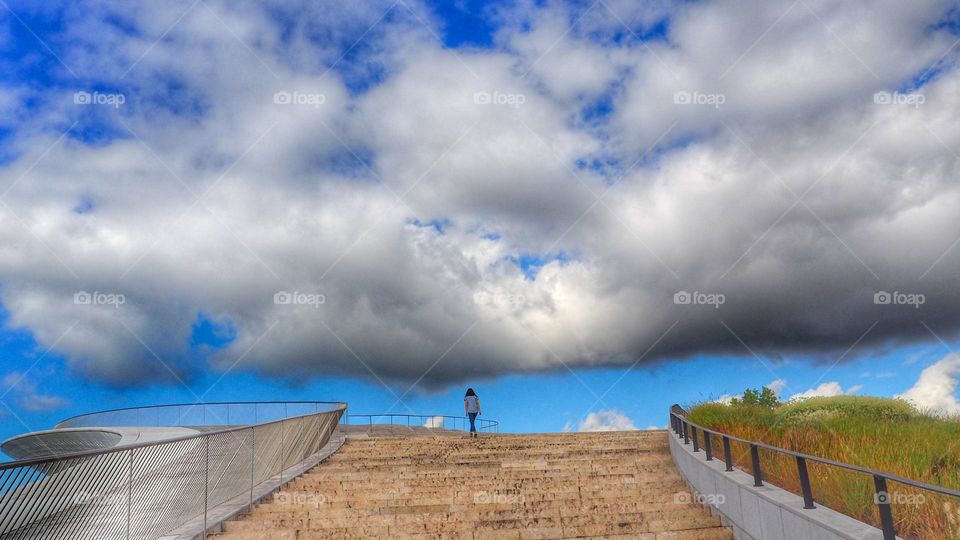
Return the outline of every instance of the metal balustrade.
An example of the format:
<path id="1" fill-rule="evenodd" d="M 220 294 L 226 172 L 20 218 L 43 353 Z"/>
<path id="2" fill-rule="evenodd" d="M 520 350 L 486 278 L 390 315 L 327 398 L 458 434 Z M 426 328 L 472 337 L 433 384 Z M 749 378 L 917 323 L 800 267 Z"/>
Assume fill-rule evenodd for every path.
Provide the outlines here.
<path id="1" fill-rule="evenodd" d="M 371 426 L 375 424 L 394 425 L 412 427 L 416 426 L 441 429 L 447 429 L 465 431 L 469 430 L 469 419 L 464 416 L 393 414 L 350 414 L 346 416 L 348 425 L 366 425 Z M 499 422 L 483 418 L 478 416 L 475 421 L 475 425 L 478 432 L 499 433 Z"/>
<path id="2" fill-rule="evenodd" d="M 960 498 L 960 491 L 925 483 L 864 467 L 839 462 L 737 437 L 703 427 L 688 420 L 686 411 L 676 403 L 670 410 L 671 428 L 678 438 L 683 439 L 685 445 L 692 442 L 694 452 L 700 452 L 700 435 L 702 433 L 707 462 L 713 460 L 711 436 L 721 437 L 726 472 L 734 471 L 734 464 L 731 448 L 731 441 L 748 445 L 750 452 L 751 471 L 744 471 L 753 476 L 755 486 L 759 487 L 763 486 L 763 473 L 759 449 L 763 449 L 793 457 L 796 462 L 798 479 L 805 509 L 815 509 L 815 496 L 811 486 L 807 463 L 812 462 L 872 476 L 874 487 L 873 494 L 878 513 L 884 540 L 896 540 L 896 533 L 888 488 L 888 481 L 933 493 Z"/>
<path id="3" fill-rule="evenodd" d="M 284 471 L 318 452 L 327 443 L 347 408 L 345 403 L 310 402 L 241 403 L 237 402 L 130 408 L 78 416 L 61 422 L 57 427 L 162 426 L 190 426 L 202 429 L 196 434 L 102 450 L 78 452 L 0 464 L 0 538 L 92 538 L 156 538 L 202 515 L 205 531 L 208 511 L 226 502 L 253 501 L 254 488 L 278 475 L 282 484 Z"/>
<path id="4" fill-rule="evenodd" d="M 345 404 L 337 402 L 299 401 L 234 401 L 230 402 L 176 404 L 120 408 L 79 415 L 66 419 L 55 425 L 55 429 L 89 427 L 137 426 L 141 427 L 154 426 L 172 427 L 183 426 L 208 426 L 251 425 L 294 416 L 333 411 L 342 408 Z"/>

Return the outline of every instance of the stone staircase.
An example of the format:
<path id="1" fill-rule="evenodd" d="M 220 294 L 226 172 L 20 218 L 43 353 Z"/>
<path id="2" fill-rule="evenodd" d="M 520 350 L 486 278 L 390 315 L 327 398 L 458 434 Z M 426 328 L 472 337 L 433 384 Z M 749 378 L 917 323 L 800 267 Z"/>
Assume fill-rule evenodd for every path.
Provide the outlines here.
<path id="1" fill-rule="evenodd" d="M 251 508 L 249 513 L 223 524 L 224 531 L 216 536 L 226 539 L 427 538 L 502 539 L 543 538 L 636 538 L 643 540 L 697 540 L 732 539 L 734 534 L 705 508 L 693 502 L 671 460 L 666 430 L 623 432 L 514 435 L 488 435 L 470 440 L 465 434 L 437 436 L 350 437 L 336 454 Z"/>

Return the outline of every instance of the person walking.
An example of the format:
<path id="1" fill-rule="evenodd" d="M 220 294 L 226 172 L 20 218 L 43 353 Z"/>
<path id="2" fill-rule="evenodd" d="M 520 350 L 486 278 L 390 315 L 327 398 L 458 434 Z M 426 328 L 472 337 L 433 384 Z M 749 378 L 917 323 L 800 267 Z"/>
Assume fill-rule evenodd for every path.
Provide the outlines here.
<path id="1" fill-rule="evenodd" d="M 468 388 L 465 395 L 464 400 L 465 413 L 467 414 L 470 422 L 470 437 L 477 437 L 477 434 L 475 424 L 476 417 L 482 412 L 478 396 L 472 388 Z"/>

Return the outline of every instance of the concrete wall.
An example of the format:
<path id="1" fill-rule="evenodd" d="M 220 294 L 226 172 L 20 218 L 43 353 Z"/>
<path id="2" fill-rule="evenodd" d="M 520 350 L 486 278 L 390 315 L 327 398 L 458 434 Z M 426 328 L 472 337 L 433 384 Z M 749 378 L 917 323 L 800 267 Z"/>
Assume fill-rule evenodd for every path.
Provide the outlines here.
<path id="1" fill-rule="evenodd" d="M 700 452 L 694 453 L 692 444 L 686 445 L 670 430 L 670 449 L 674 462 L 682 475 L 693 491 L 701 495 L 701 501 L 711 506 L 723 519 L 724 524 L 733 527 L 736 540 L 883 540 L 882 531 L 859 521 L 817 504 L 817 508 L 804 510 L 802 498 L 765 482 L 763 487 L 754 487 L 752 476 L 738 470 L 726 472 L 722 457 L 708 462 L 702 447 Z"/>

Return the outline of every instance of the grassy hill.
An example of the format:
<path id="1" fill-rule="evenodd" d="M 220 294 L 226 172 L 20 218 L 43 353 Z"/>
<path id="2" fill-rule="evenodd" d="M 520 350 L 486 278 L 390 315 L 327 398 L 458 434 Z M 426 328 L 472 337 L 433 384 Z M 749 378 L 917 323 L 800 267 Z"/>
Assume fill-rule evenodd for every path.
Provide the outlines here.
<path id="1" fill-rule="evenodd" d="M 728 434 L 846 463 L 854 464 L 924 482 L 960 490 L 960 422 L 923 413 L 903 400 L 853 396 L 813 398 L 781 404 L 758 405 L 703 403 L 689 409 L 691 422 Z M 890 482 L 889 489 L 897 531 L 901 537 L 923 539 L 960 538 L 960 500 L 932 494 Z M 809 471 L 816 502 L 879 527 L 872 477 L 810 462 Z M 799 494 L 795 459 L 761 449 L 761 460 L 765 480 Z M 733 453 L 737 467 L 750 471 L 749 447 L 734 442 Z M 722 447 L 718 437 L 712 442 L 719 455 Z"/>

